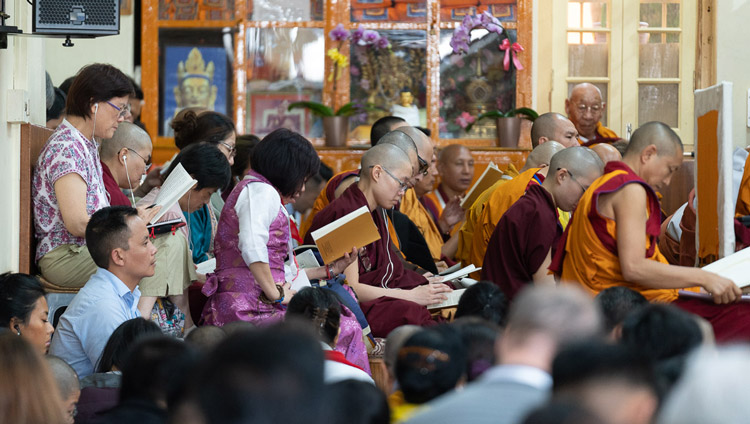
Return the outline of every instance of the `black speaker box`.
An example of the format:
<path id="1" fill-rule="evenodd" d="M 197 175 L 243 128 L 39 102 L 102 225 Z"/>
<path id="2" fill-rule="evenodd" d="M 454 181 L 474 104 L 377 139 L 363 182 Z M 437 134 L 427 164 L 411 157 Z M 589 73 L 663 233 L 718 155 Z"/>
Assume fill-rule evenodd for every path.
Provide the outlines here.
<path id="1" fill-rule="evenodd" d="M 119 34 L 120 24 L 119 0 L 34 0 L 34 7 L 33 32 L 39 34 L 88 36 L 109 35 Z"/>

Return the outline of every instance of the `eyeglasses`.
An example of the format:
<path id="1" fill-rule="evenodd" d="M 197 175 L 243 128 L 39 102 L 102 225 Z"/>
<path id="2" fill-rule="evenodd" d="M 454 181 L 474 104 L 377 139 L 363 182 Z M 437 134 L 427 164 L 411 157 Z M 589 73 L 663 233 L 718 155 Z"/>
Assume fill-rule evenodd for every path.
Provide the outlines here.
<path id="1" fill-rule="evenodd" d="M 417 154 L 417 158 L 420 166 L 419 171 L 423 176 L 427 176 L 430 164 L 418 155 Z"/>
<path id="2" fill-rule="evenodd" d="M 108 101 L 104 101 L 111 106 L 119 112 L 118 117 L 123 118 L 129 114 L 130 112 L 130 106 L 129 104 L 123 107 L 119 107 L 112 103 Z"/>
<path id="3" fill-rule="evenodd" d="M 152 165 L 151 161 L 151 157 L 150 157 L 147 159 L 140 155 L 138 152 L 131 148 L 127 148 L 127 150 L 131 151 L 133 153 L 143 160 L 147 170 L 151 166 Z"/>
<path id="4" fill-rule="evenodd" d="M 604 107 L 600 104 L 595 104 L 590 106 L 582 104 L 580 104 L 576 106 L 576 107 L 579 113 L 583 114 L 587 111 L 591 112 L 592 113 L 600 113 L 603 108 Z"/>
<path id="5" fill-rule="evenodd" d="M 236 146 L 229 145 L 229 144 L 222 141 L 222 142 L 218 143 L 223 146 L 229 151 L 229 155 L 233 158 L 236 154 Z"/>
<path id="6" fill-rule="evenodd" d="M 585 191 L 589 188 L 584 186 L 568 171 L 568 174 L 573 181 L 577 183 L 582 190 L 582 192 L 587 192 Z M 556 169 L 558 170 L 562 169 L 560 168 Z"/>
<path id="7" fill-rule="evenodd" d="M 386 168 L 382 166 L 380 167 L 392 178 L 399 184 L 399 190 L 400 192 L 404 192 L 408 189 L 409 185 L 398 178 Z M 370 166 L 370 168 L 371 168 L 375 166 Z"/>

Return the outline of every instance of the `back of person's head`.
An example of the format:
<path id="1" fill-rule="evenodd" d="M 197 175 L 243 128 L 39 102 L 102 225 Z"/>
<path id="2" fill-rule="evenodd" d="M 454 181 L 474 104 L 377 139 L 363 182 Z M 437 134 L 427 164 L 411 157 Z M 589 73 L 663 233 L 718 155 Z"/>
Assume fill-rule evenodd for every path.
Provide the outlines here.
<path id="1" fill-rule="evenodd" d="M 131 233 L 129 225 L 129 221 L 137 217 L 138 213 L 135 208 L 123 206 L 109 206 L 96 211 L 91 217 L 87 225 L 85 235 L 88 250 L 92 259 L 97 266 L 105 269 L 109 268 L 110 264 L 111 252 L 116 249 L 120 248 L 125 250 L 129 250 L 129 240 Z"/>
<path id="2" fill-rule="evenodd" d="M 578 403 L 568 400 L 553 400 L 532 411 L 520 424 L 608 424 L 608 422 L 603 420 L 587 409 Z"/>
<path id="3" fill-rule="evenodd" d="M 161 330 L 159 326 L 152 321 L 139 317 L 125 321 L 119 325 L 110 336 L 97 363 L 96 372 L 103 373 L 118 370 L 122 371 L 124 359 L 130 348 L 142 338 L 150 336 L 157 336 L 161 334 Z"/>
<path id="4" fill-rule="evenodd" d="M 413 127 L 417 129 L 426 135 L 427 137 L 431 137 L 431 135 L 432 133 L 430 129 L 424 127 L 418 126 Z"/>
<path id="5" fill-rule="evenodd" d="M 192 398 L 186 398 L 184 404 L 197 405 L 206 424 L 232 424 L 251 423 L 260 424 L 310 422 L 319 423 L 324 406 L 322 399 L 324 393 L 323 374 L 324 356 L 318 340 L 308 328 L 296 327 L 286 323 L 272 327 L 237 333 L 228 337 L 209 354 L 191 384 Z"/>
<path id="6" fill-rule="evenodd" d="M 371 146 L 377 145 L 379 141 L 384 135 L 392 130 L 395 126 L 407 122 L 402 118 L 394 116 L 386 116 L 377 120 L 372 126 L 370 134 L 370 142 Z"/>
<path id="7" fill-rule="evenodd" d="M 328 181 L 333 177 L 334 173 L 333 174 L 333 169 L 327 165 L 325 163 L 321 162 L 318 174 L 323 180 L 327 182 Z"/>
<path id="8" fill-rule="evenodd" d="M 62 359 L 53 355 L 46 355 L 45 358 L 55 381 L 63 404 L 62 409 L 63 415 L 67 417 L 67 423 L 73 424 L 76 415 L 77 405 L 81 392 L 78 376 L 74 369 Z"/>
<path id="9" fill-rule="evenodd" d="M 388 403 L 384 393 L 374 385 L 368 382 L 353 380 L 346 380 L 327 385 L 325 391 L 326 407 L 326 418 L 324 422 L 331 424 L 390 424 L 390 412 Z"/>
<path id="10" fill-rule="evenodd" d="M 496 363 L 495 344 L 499 335 L 500 327 L 495 323 L 476 316 L 464 316 L 455 320 L 451 325 L 457 330 L 467 351 L 466 373 L 467 381 L 471 382 L 479 378 L 482 374 Z"/>
<path id="11" fill-rule="evenodd" d="M 208 352 L 226 338 L 227 334 L 221 327 L 207 325 L 205 326 L 197 327 L 188 334 L 185 338 L 185 342 L 194 347 L 201 352 Z"/>
<path id="12" fill-rule="evenodd" d="M 621 324 L 627 315 L 647 305 L 648 301 L 642 294 L 624 286 L 616 286 L 605 289 L 596 296 L 595 301 L 600 308 L 604 317 L 605 329 L 607 333 L 611 332 L 615 327 Z"/>
<path id="13" fill-rule="evenodd" d="M 209 188 L 222 189 L 227 186 L 231 178 L 231 169 L 228 161 L 225 155 L 215 145 L 207 143 L 199 143 L 190 145 L 181 150 L 171 164 L 166 173 L 166 178 L 176 168 L 178 164 L 182 164 L 186 172 L 192 176 L 198 182 L 193 190 L 200 190 L 204 188 Z"/>
<path id="14" fill-rule="evenodd" d="M 192 348 L 180 340 L 162 335 L 151 335 L 138 340 L 125 356 L 122 371 L 122 380 L 120 392 L 120 402 L 131 400 L 140 400 L 148 402 L 164 409 L 168 406 L 170 399 L 184 387 L 188 372 L 196 365 L 197 356 Z"/>
<path id="15" fill-rule="evenodd" d="M 8 272 L 0 275 L 0 327 L 6 328 L 10 328 L 11 324 L 11 319 L 14 318 L 24 323 L 28 323 L 31 314 L 35 307 L 38 300 L 46 295 L 44 288 L 37 277 L 21 273 L 12 273 Z"/>
<path id="16" fill-rule="evenodd" d="M 341 312 L 341 302 L 337 295 L 331 290 L 321 288 L 307 287 L 295 294 L 290 301 L 287 308 L 287 317 L 302 317 L 312 322 L 313 327 L 318 333 L 322 341 L 333 346 L 339 333 Z"/>
<path id="17" fill-rule="evenodd" d="M 49 121 L 58 119 L 64 115 L 67 96 L 60 88 L 54 88 L 54 100 L 52 106 L 46 110 L 46 121 Z"/>
<path id="18" fill-rule="evenodd" d="M 67 93 L 66 110 L 67 115 L 75 116 L 83 118 L 91 117 L 91 106 L 96 103 L 107 101 L 113 98 L 134 95 L 134 88 L 128 76 L 112 65 L 95 63 L 85 66 L 79 70 Z"/>
<path id="19" fill-rule="evenodd" d="M 396 378 L 407 402 L 415 404 L 422 404 L 454 389 L 465 374 L 466 350 L 462 343 L 460 337 L 454 329 L 447 326 L 425 329 L 414 334 L 405 342 L 399 351 L 396 363 Z"/>
<path id="20" fill-rule="evenodd" d="M 707 348 L 698 349 L 690 356 L 683 375 L 668 395 L 660 412 L 657 424 L 703 424 L 707 423 L 740 424 L 747 423 L 750 416 L 750 404 L 747 400 L 747 394 L 750 390 L 750 381 L 747 377 L 750 372 L 750 347 L 744 346 L 721 347 L 717 349 Z"/>
<path id="21" fill-rule="evenodd" d="M 236 132 L 235 125 L 229 117 L 223 114 L 212 111 L 206 111 L 199 113 L 192 110 L 188 110 L 175 117 L 171 124 L 174 130 L 175 140 L 175 145 L 181 150 L 192 144 L 205 142 L 210 144 L 217 145 L 229 138 Z"/>
<path id="22" fill-rule="evenodd" d="M 253 323 L 246 321 L 238 320 L 236 321 L 228 322 L 221 327 L 227 336 L 231 336 L 237 333 L 245 332 L 249 331 L 253 331 L 257 328 Z"/>
<path id="23" fill-rule="evenodd" d="M 66 95 L 66 97 L 72 84 L 76 77 L 72 76 L 67 78 L 59 85 L 59 87 L 63 92 Z"/>
<path id="24" fill-rule="evenodd" d="M 700 345 L 702 341 L 702 334 L 698 325 L 689 314 L 671 305 L 659 304 L 650 304 L 626 317 L 623 323 L 621 343 L 637 350 L 648 357 L 656 361 L 663 360 L 687 354 L 694 348 Z"/>
<path id="25" fill-rule="evenodd" d="M 251 157 L 256 145 L 260 142 L 260 139 L 256 136 L 252 134 L 245 134 L 237 137 L 235 148 L 236 152 L 233 165 L 231 166 L 232 172 L 232 176 L 242 179 L 250 166 Z"/>
<path id="26" fill-rule="evenodd" d="M 597 341 L 590 341 L 564 346 L 555 359 L 552 366 L 553 392 L 555 398 L 576 400 L 599 416 L 606 417 L 613 424 L 647 424 L 651 423 L 659 401 L 659 391 L 651 361 L 628 347 Z"/>
<path id="27" fill-rule="evenodd" d="M 320 164 L 319 156 L 310 142 L 300 134 L 284 128 L 280 128 L 272 132 L 262 139 L 255 148 L 251 160 L 252 170 L 263 176 L 284 196 L 291 197 L 303 188 L 305 180 L 318 173 Z"/>
<path id="28" fill-rule="evenodd" d="M 55 390 L 56 384 L 47 364 L 37 350 L 22 337 L 18 337 L 14 332 L 0 332 L 0 377 L 0 407 L 3 423 L 64 423 L 63 403 L 59 393 Z"/>
<path id="29" fill-rule="evenodd" d="M 481 281 L 466 289 L 459 300 L 455 316 L 457 318 L 469 316 L 476 316 L 487 320 L 499 325 L 504 325 L 508 309 L 508 301 L 501 289 L 493 283 L 486 281 Z"/>
<path id="30" fill-rule="evenodd" d="M 403 346 L 404 342 L 417 332 L 421 331 L 422 327 L 415 325 L 402 325 L 392 330 L 388 335 L 385 342 L 384 361 L 387 370 L 391 376 L 395 379 L 395 368 L 399 350 Z"/>
<path id="31" fill-rule="evenodd" d="M 133 78 L 129 77 L 130 81 L 134 88 L 134 91 L 132 97 L 135 99 L 140 100 L 144 100 L 144 94 L 141 88 L 136 82 Z"/>
<path id="32" fill-rule="evenodd" d="M 506 329 L 503 335 L 504 339 L 511 344 L 524 344 L 527 339 L 540 335 L 546 336 L 558 346 L 593 337 L 600 336 L 602 331 L 602 318 L 592 299 L 579 288 L 568 285 L 559 286 L 531 286 L 523 290 L 516 298 L 510 308 Z"/>

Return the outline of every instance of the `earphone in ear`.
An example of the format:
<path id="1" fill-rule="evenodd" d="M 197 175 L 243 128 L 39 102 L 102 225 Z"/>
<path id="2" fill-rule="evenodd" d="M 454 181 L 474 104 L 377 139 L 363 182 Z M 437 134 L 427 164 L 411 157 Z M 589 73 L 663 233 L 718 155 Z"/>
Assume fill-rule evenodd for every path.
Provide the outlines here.
<path id="1" fill-rule="evenodd" d="M 15 326 L 14 324 L 14 328 L 17 332 L 18 337 L 19 336 L 21 335 L 20 328 L 18 324 L 16 324 Z"/>
<path id="2" fill-rule="evenodd" d="M 98 105 L 100 104 L 96 103 L 95 106 L 95 112 L 98 112 Z"/>
<path id="3" fill-rule="evenodd" d="M 127 156 L 128 155 L 123 155 L 123 160 L 125 160 L 126 162 Z"/>

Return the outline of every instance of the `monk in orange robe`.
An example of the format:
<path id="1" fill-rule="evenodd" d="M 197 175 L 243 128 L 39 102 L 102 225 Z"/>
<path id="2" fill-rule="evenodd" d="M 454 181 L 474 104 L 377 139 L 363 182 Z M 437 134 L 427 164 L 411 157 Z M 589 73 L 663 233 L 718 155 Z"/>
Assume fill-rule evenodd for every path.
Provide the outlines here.
<path id="1" fill-rule="evenodd" d="M 575 126 L 578 132 L 580 144 L 586 146 L 592 146 L 599 143 L 607 143 L 611 144 L 620 140 L 616 133 L 602 125 L 601 120 L 606 108 L 606 104 L 602 99 L 601 91 L 595 85 L 588 83 L 582 83 L 575 86 L 571 92 L 570 96 L 565 102 L 565 109 L 566 113 Z"/>
<path id="2" fill-rule="evenodd" d="M 654 190 L 668 186 L 673 174 L 682 164 L 683 148 L 679 137 L 666 124 L 651 121 L 634 132 L 622 162 L 610 162 L 605 167 L 605 174 L 594 182 L 582 197 L 570 224 L 560 241 L 550 269 L 558 275 L 563 282 L 580 285 L 593 295 L 609 287 L 624 286 L 639 292 L 651 301 L 670 302 L 711 322 L 717 341 L 750 340 L 750 304 L 734 303 L 741 295 L 741 291 L 731 280 L 697 268 L 669 265 L 659 250 L 657 243 L 661 223 L 659 202 Z M 678 289 L 697 290 L 696 285 L 712 296 L 713 302 L 679 297 Z"/>
<path id="3" fill-rule="evenodd" d="M 523 195 L 530 184 L 541 184 L 547 171 L 547 166 L 553 155 L 564 148 L 562 144 L 552 141 L 548 141 L 535 148 L 529 156 L 526 164 L 519 175 L 511 180 L 500 185 L 489 197 L 474 228 L 469 256 L 469 262 L 478 267 L 482 265 L 485 256 L 487 245 L 497 224 L 507 210 Z M 567 218 L 564 223 L 567 224 Z"/>
<path id="4" fill-rule="evenodd" d="M 466 146 L 459 144 L 452 144 L 441 149 L 439 153 L 436 167 L 440 177 L 440 184 L 433 190 L 426 194 L 423 201 L 432 212 L 435 221 L 445 235 L 449 236 L 458 232 L 459 224 L 464 219 L 464 210 L 460 207 L 461 198 L 470 187 L 474 176 L 474 160 L 470 151 Z M 455 222 L 450 218 L 460 215 L 460 220 Z M 446 221 L 451 221 L 451 225 L 446 229 Z M 444 216 L 447 213 L 449 217 Z"/>

